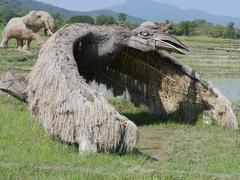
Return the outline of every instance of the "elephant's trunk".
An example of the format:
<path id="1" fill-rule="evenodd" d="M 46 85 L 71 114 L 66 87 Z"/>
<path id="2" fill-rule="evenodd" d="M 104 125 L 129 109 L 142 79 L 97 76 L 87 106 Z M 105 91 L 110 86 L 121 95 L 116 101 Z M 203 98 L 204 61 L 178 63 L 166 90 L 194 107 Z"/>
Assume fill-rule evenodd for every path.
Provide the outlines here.
<path id="1" fill-rule="evenodd" d="M 54 33 L 55 25 L 54 24 L 54 20 L 49 20 L 51 21 L 47 20 L 49 21 L 45 21 L 45 27 L 44 32 L 45 36 L 52 36 Z"/>
<path id="2" fill-rule="evenodd" d="M 47 36 L 52 36 L 54 33 L 49 29 L 45 28 L 44 31 L 44 35 Z"/>

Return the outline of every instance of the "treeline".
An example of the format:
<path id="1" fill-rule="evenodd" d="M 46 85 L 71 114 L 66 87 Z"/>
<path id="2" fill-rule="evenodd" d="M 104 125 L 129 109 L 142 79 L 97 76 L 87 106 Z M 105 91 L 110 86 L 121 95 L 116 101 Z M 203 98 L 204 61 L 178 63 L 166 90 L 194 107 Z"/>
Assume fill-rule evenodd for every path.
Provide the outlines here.
<path id="1" fill-rule="evenodd" d="M 197 20 L 189 21 L 183 21 L 179 23 L 172 23 L 172 27 L 168 30 L 168 33 L 173 35 L 180 36 L 203 36 L 217 38 L 225 38 L 236 39 L 240 39 L 240 28 L 237 28 L 233 22 L 229 22 L 227 26 L 213 24 L 201 19 L 195 19 Z M 96 19 L 95 19 L 90 16 L 79 16 L 73 17 L 66 21 L 66 23 L 77 23 L 79 22 L 93 24 L 102 25 L 107 24 L 105 25 L 114 24 L 124 24 L 130 28 L 131 29 L 133 29 L 139 26 L 139 24 L 134 24 L 127 21 L 126 20 L 126 14 L 122 13 L 121 13 L 117 19 L 115 19 L 111 16 L 107 16 L 103 15 L 97 16 Z M 167 20 L 163 23 L 156 23 L 162 26 L 171 22 Z"/>
<path id="2" fill-rule="evenodd" d="M 172 27 L 169 31 L 169 33 L 174 35 L 181 36 L 204 36 L 216 38 L 232 38 L 232 39 L 236 38 L 240 38 L 240 29 L 234 26 L 236 25 L 232 22 L 228 23 L 228 25 L 226 26 L 213 24 L 206 21 L 205 20 L 197 19 L 198 20 L 188 21 L 183 21 L 179 23 L 175 24 L 174 23 Z M 164 22 L 167 23 L 169 23 L 169 21 Z"/>
<path id="3" fill-rule="evenodd" d="M 120 13 L 118 17 L 115 19 L 114 17 L 106 15 L 100 15 L 95 18 L 94 18 L 91 16 L 86 16 L 88 15 L 83 16 L 79 16 L 71 17 L 68 21 L 67 19 L 66 23 L 86 23 L 100 25 L 105 25 L 120 24 L 124 24 L 130 28 L 131 29 L 133 29 L 139 26 L 139 24 L 134 23 L 127 21 L 127 15 L 123 13 Z"/>

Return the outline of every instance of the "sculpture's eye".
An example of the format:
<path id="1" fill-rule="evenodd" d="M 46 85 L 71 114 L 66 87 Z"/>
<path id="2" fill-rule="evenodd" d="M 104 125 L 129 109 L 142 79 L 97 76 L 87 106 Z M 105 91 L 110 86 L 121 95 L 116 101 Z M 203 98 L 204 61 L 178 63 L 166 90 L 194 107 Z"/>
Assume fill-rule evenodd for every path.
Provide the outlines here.
<path id="1" fill-rule="evenodd" d="M 41 16 L 42 15 L 37 15 L 37 19 L 38 17 L 40 20 Z"/>
<path id="2" fill-rule="evenodd" d="M 146 31 L 142 31 L 144 32 L 140 32 L 140 35 L 144 37 L 150 36 L 150 33 Z"/>

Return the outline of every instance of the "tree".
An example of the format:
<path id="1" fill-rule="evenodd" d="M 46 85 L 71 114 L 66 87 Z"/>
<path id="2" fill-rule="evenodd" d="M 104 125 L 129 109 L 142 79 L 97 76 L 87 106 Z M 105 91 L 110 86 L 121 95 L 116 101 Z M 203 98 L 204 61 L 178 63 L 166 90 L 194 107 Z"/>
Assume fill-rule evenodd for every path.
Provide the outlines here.
<path id="1" fill-rule="evenodd" d="M 182 35 L 182 31 L 179 25 L 177 24 L 173 24 L 171 28 L 171 30 L 170 28 L 168 32 L 169 34 L 178 35 Z"/>
<path id="2" fill-rule="evenodd" d="M 4 27 L 4 23 L 0 18 L 0 29 L 3 29 Z"/>
<path id="3" fill-rule="evenodd" d="M 204 30 L 204 35 L 209 36 L 207 37 L 219 38 L 223 38 L 225 33 L 226 29 L 224 26 L 218 25 L 212 25 L 208 27 Z"/>
<path id="4" fill-rule="evenodd" d="M 96 20 L 96 24 L 99 25 L 107 24 L 105 25 L 107 25 L 116 23 L 115 19 L 111 16 L 101 15 L 99 16 L 97 16 Z"/>
<path id="5" fill-rule="evenodd" d="M 123 13 L 120 13 L 118 17 L 118 21 L 123 22 L 125 22 L 127 19 L 127 14 Z"/>
<path id="6" fill-rule="evenodd" d="M 22 17 L 26 15 L 28 13 L 26 12 L 20 11 L 22 12 L 18 12 L 16 15 L 16 17 Z"/>
<path id="7" fill-rule="evenodd" d="M 240 36 L 240 29 L 238 28 L 236 28 L 235 31 L 235 38 L 238 38 L 239 40 Z"/>
<path id="8" fill-rule="evenodd" d="M 59 13 L 54 13 L 52 14 L 51 14 L 55 21 L 55 25 L 57 31 L 59 29 L 64 25 L 64 21 Z"/>
<path id="9" fill-rule="evenodd" d="M 193 24 L 189 21 L 183 21 L 179 24 L 180 26 L 180 27 L 182 35 L 189 36 L 195 35 L 195 30 Z"/>
<path id="10" fill-rule="evenodd" d="M 0 18 L 5 24 L 11 19 L 17 15 L 13 12 L 15 11 L 13 11 L 9 8 L 3 8 L 2 10 L 1 8 L 0 14 Z"/>
<path id="11" fill-rule="evenodd" d="M 234 38 L 235 36 L 235 30 L 234 25 L 236 25 L 232 22 L 228 23 L 228 24 L 226 28 L 226 30 L 225 37 L 228 38 Z"/>
<path id="12" fill-rule="evenodd" d="M 68 23 L 83 23 L 94 24 L 94 19 L 90 16 L 73 16 L 75 17 L 71 17 L 67 22 Z"/>

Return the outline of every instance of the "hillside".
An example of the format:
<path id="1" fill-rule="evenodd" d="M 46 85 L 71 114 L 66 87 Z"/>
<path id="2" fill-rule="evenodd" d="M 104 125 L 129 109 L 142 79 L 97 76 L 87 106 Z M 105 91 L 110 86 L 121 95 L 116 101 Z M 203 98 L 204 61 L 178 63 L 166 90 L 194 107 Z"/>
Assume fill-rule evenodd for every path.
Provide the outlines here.
<path id="1" fill-rule="evenodd" d="M 133 16 L 139 17 L 148 20 L 159 22 L 161 22 L 167 19 L 171 20 L 176 23 L 185 20 L 201 19 L 205 19 L 207 21 L 212 23 L 225 25 L 230 22 L 234 22 L 237 26 L 240 26 L 240 18 L 231 17 L 225 16 L 221 16 L 215 15 L 199 10 L 192 9 L 184 10 L 181 9 L 176 6 L 163 3 L 154 2 L 149 0 L 127 0 L 125 3 L 107 8 L 110 10 L 112 10 L 116 12 L 123 12 Z"/>
<path id="2" fill-rule="evenodd" d="M 74 12 L 60 8 L 47 4 L 39 2 L 32 0 L 1 0 L 0 3 L 0 9 L 6 11 L 11 11 L 15 13 L 23 12 L 27 12 L 31 10 L 45 10 L 54 13 L 59 13 L 65 18 L 72 16 L 76 13 Z"/>
<path id="3" fill-rule="evenodd" d="M 117 16 L 118 18 L 119 13 L 114 12 L 110 10 L 100 10 L 85 12 L 76 11 L 72 11 L 61 8 L 48 4 L 32 0 L 1 0 L 0 3 L 0 14 L 1 14 L 7 11 L 12 11 L 13 13 L 26 12 L 30 11 L 31 10 L 44 10 L 53 13 L 59 13 L 65 19 L 67 19 L 73 16 L 80 15 L 89 15 L 95 17 L 99 15 L 110 15 L 116 18 Z M 143 19 L 138 18 L 130 16 L 127 17 L 129 21 L 138 23 L 143 22 Z"/>

